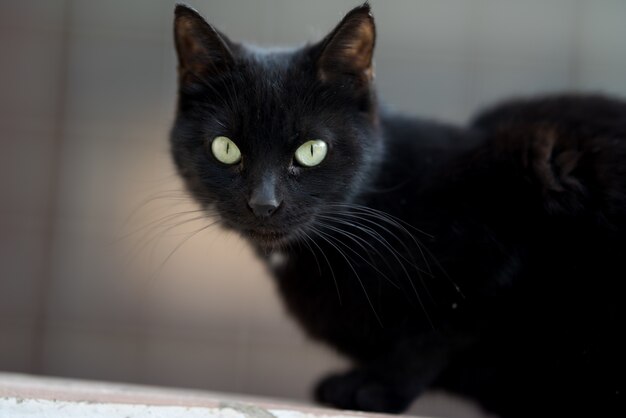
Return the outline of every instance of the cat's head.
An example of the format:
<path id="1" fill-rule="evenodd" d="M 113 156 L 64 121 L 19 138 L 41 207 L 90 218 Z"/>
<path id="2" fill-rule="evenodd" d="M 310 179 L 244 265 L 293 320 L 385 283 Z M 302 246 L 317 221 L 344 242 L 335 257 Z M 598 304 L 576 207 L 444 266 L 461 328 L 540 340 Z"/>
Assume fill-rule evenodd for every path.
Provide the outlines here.
<path id="1" fill-rule="evenodd" d="M 175 42 L 178 55 L 179 93 L 177 117 L 171 135 L 172 154 L 177 167 L 193 197 L 206 209 L 217 214 L 223 225 L 237 231 L 260 246 L 272 246 L 289 242 L 315 223 L 316 217 L 332 209 L 333 205 L 353 199 L 368 176 L 380 151 L 380 139 L 374 91 L 372 84 L 373 72 L 372 58 L 375 40 L 375 28 L 369 5 L 365 4 L 350 11 L 331 33 L 318 43 L 291 50 L 264 50 L 233 42 L 206 22 L 197 12 L 185 6 L 177 5 L 175 13 Z"/>

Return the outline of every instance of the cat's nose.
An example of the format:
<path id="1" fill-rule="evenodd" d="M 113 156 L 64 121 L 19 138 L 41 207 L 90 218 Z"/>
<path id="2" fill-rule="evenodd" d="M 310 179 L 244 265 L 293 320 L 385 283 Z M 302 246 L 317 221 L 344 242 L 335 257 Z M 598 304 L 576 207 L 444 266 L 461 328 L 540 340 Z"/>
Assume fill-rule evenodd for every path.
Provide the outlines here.
<path id="1" fill-rule="evenodd" d="M 280 203 L 276 198 L 268 200 L 257 200 L 251 199 L 248 204 L 252 211 L 257 217 L 261 218 L 265 218 L 269 217 L 277 210 L 280 205 Z"/>
<path id="2" fill-rule="evenodd" d="M 279 208 L 281 201 L 277 196 L 276 192 L 275 177 L 268 175 L 263 177 L 260 183 L 253 190 L 249 200 L 248 205 L 254 214 L 259 218 L 268 218 Z"/>

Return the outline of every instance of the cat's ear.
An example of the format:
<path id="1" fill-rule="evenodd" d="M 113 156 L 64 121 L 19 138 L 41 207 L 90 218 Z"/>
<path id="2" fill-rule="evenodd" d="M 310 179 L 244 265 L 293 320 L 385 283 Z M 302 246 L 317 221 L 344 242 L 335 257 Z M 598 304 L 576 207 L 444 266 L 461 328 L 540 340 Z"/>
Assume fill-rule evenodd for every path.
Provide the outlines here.
<path id="1" fill-rule="evenodd" d="M 179 75 L 181 83 L 195 79 L 205 80 L 229 70 L 234 62 L 232 51 L 232 43 L 222 34 L 210 25 L 206 20 L 190 7 L 180 4 L 175 7 L 174 36 L 179 65 Z"/>
<path id="2" fill-rule="evenodd" d="M 321 51 L 317 60 L 318 77 L 323 81 L 327 81 L 346 76 L 351 77 L 360 85 L 368 85 L 374 76 L 373 65 L 373 56 L 376 34 L 374 21 L 369 4 L 366 3 L 351 10 L 325 39 L 320 44 Z"/>

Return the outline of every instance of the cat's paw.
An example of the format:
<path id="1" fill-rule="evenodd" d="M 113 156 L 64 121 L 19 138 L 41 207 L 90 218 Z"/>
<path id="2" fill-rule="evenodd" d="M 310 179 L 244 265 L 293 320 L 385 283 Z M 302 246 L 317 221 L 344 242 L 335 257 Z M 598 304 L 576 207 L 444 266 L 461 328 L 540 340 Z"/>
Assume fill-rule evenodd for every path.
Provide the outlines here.
<path id="1" fill-rule="evenodd" d="M 330 375 L 320 381 L 315 390 L 315 397 L 318 402 L 338 408 L 376 412 L 398 413 L 406 410 L 414 397 L 407 394 L 405 388 L 398 388 L 364 370 L 354 370 L 347 373 Z"/>

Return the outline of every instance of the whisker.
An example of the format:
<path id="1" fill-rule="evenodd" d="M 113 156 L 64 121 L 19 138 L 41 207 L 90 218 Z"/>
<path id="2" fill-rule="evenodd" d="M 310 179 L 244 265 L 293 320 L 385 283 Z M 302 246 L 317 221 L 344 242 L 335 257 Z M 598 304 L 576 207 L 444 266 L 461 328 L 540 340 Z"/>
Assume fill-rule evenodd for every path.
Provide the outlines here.
<path id="1" fill-rule="evenodd" d="M 429 257 L 434 261 L 436 265 L 446 278 L 460 295 L 464 296 L 459 286 L 449 275 L 431 251 L 403 226 L 404 225 L 430 238 L 434 238 L 433 236 L 417 228 L 405 221 L 385 212 L 362 205 L 351 203 L 329 203 L 328 206 L 332 206 L 360 211 L 360 215 L 373 217 L 395 226 L 405 233 L 412 239 L 419 251 L 432 277 L 432 271 L 424 250 L 427 252 Z"/>
<path id="2" fill-rule="evenodd" d="M 112 243 L 113 244 L 117 243 L 126 239 L 152 226 L 161 222 L 165 222 L 171 219 L 175 219 L 176 218 L 187 214 L 205 212 L 203 209 L 199 209 L 197 210 L 192 210 L 180 212 L 169 214 L 158 219 L 149 222 L 139 227 L 134 230 L 123 235 L 115 239 Z"/>
<path id="3" fill-rule="evenodd" d="M 417 228 L 413 225 L 395 216 L 383 211 L 366 206 L 354 203 L 343 203 L 338 202 L 334 203 L 328 203 L 327 206 L 336 206 L 349 208 L 354 209 L 358 209 L 380 215 L 407 227 L 429 238 L 434 238 L 434 236 L 422 230 Z M 410 232 L 406 231 L 407 234 L 411 235 Z"/>
<path id="4" fill-rule="evenodd" d="M 346 248 L 352 252 L 360 258 L 377 272 L 382 275 L 385 279 L 397 289 L 401 289 L 401 287 L 375 266 L 374 261 L 370 258 L 371 262 L 367 260 L 352 248 L 341 241 L 337 240 L 338 243 L 342 243 L 344 246 Z M 338 234 L 343 235 L 349 238 L 354 242 L 361 248 L 369 255 L 369 253 L 365 247 L 355 239 L 357 238 L 362 239 L 362 238 L 348 232 L 324 223 L 318 220 L 318 225 L 330 229 L 334 231 Z"/>
<path id="5" fill-rule="evenodd" d="M 301 235 L 305 232 L 296 231 L 296 238 L 298 241 L 298 243 L 303 243 L 309 250 L 314 257 L 318 270 L 320 276 L 322 276 L 322 270 L 317 255 L 313 249 L 307 241 L 307 236 L 305 235 Z"/>
<path id="6" fill-rule="evenodd" d="M 371 236 L 383 245 L 389 251 L 396 254 L 403 259 L 419 272 L 433 276 L 432 272 L 424 270 L 417 266 L 414 259 L 410 260 L 393 248 L 393 247 L 381 234 L 369 227 L 357 221 L 362 221 L 367 222 L 380 228 L 392 235 L 403 247 L 406 252 L 411 256 L 411 252 L 404 242 L 398 237 L 386 228 L 374 221 L 369 219 L 363 218 L 350 212 L 338 212 L 337 215 L 350 217 L 356 222 L 348 222 L 347 220 L 336 217 L 328 217 L 332 220 L 338 222 L 351 226 L 362 231 Z M 320 215 L 317 216 L 323 217 L 329 215 Z M 334 215 L 336 214 L 331 212 L 330 214 Z"/>
<path id="7" fill-rule="evenodd" d="M 340 306 L 342 303 L 342 301 L 339 289 L 338 282 L 331 264 L 325 253 L 321 247 L 304 231 L 302 231 L 302 232 L 306 238 L 307 237 L 311 243 L 317 247 L 320 251 L 320 252 L 326 261 L 329 267 L 337 292 L 337 293 L 339 300 Z"/>
<path id="8" fill-rule="evenodd" d="M 355 222 L 348 222 L 342 219 L 335 219 L 332 217 L 326 217 L 334 220 L 335 221 L 351 226 L 360 230 L 371 236 L 385 247 L 396 259 L 401 266 L 402 264 L 398 258 L 398 256 L 410 264 L 409 265 L 415 269 L 421 284 L 431 301 L 435 304 L 437 304 L 431 293 L 424 279 L 423 274 L 433 277 L 435 276 L 429 271 L 428 272 L 423 270 L 416 265 L 409 249 L 402 240 L 386 228 L 383 227 L 374 221 L 357 216 L 349 212 L 340 212 L 340 215 L 352 217 Z M 367 222 L 382 228 L 393 236 L 401 243 L 405 250 L 411 257 L 412 261 L 410 261 L 392 246 L 381 234 L 365 225 L 359 223 L 359 220 Z M 414 287 L 412 280 L 407 274 L 408 281 L 411 281 L 411 286 Z M 386 261 L 386 260 L 381 254 L 381 258 Z M 421 254 L 422 249 L 418 246 Z M 414 289 L 418 298 L 417 291 Z"/>
<path id="9" fill-rule="evenodd" d="M 419 304 L 425 315 L 430 325 L 434 330 L 434 325 L 428 313 L 425 305 L 413 281 L 411 276 L 398 256 L 397 252 L 392 248 L 385 239 L 381 237 L 383 241 L 387 243 L 388 247 L 387 246 L 388 250 L 394 258 L 395 258 L 407 279 L 417 299 Z M 426 288 L 425 284 L 420 276 L 421 284 Z M 379 242 L 384 243 L 380 239 Z M 427 292 L 430 297 L 430 294 L 427 290 Z"/>
<path id="10" fill-rule="evenodd" d="M 428 254 L 432 259 L 439 269 L 443 274 L 449 281 L 461 297 L 465 299 L 465 296 L 461 289 L 458 285 L 451 277 L 444 268 L 432 252 L 426 247 L 423 248 L 428 252 Z"/>
<path id="11" fill-rule="evenodd" d="M 136 249 L 129 254 L 127 263 L 129 263 L 139 256 L 145 248 L 156 240 L 156 243 L 161 239 L 171 230 L 185 224 L 202 219 L 206 218 L 206 216 L 200 216 L 184 220 L 171 225 L 167 225 L 165 229 L 156 232 L 154 230 L 164 226 L 162 223 L 144 233 L 137 243 Z M 149 259 L 151 260 L 157 244 L 154 244 L 151 249 Z"/>
<path id="12" fill-rule="evenodd" d="M 172 235 L 167 235 L 168 232 L 183 225 L 194 222 L 200 220 L 207 218 L 204 214 L 193 218 L 182 221 L 170 226 L 159 232 L 158 232 L 149 239 L 148 244 L 153 243 L 150 251 L 149 260 L 153 260 L 153 256 L 156 251 L 160 241 L 164 238 Z M 176 234 L 173 235 L 176 236 Z"/>
<path id="13" fill-rule="evenodd" d="M 129 224 L 134 217 L 143 209 L 149 204 L 155 201 L 164 199 L 180 201 L 190 201 L 188 195 L 183 192 L 179 190 L 169 190 L 165 191 L 161 191 L 147 197 L 141 202 L 133 209 L 122 223 L 122 226 Z"/>
<path id="14" fill-rule="evenodd" d="M 179 243 L 176 246 L 166 257 L 159 265 L 157 269 L 151 279 L 155 279 L 162 269 L 167 263 L 170 259 L 182 246 L 199 233 L 211 227 L 218 223 L 218 221 L 214 221 L 191 233 L 184 239 Z"/>
<path id="15" fill-rule="evenodd" d="M 335 248 L 346 261 L 351 270 L 353 271 L 356 277 L 375 316 L 381 327 L 385 327 L 384 326 L 378 314 L 375 309 L 373 304 L 361 279 L 356 270 L 350 262 L 347 255 L 332 242 L 331 241 L 332 236 L 325 233 L 311 226 L 310 228 L 318 233 L 318 236 L 326 241 L 330 245 Z"/>
<path id="16" fill-rule="evenodd" d="M 417 268 L 415 261 L 412 256 L 412 252 L 408 250 L 406 243 L 389 230 L 379 223 L 367 218 L 367 216 L 379 220 L 397 228 L 402 232 L 410 237 L 414 244 L 419 249 L 423 244 L 405 228 L 392 219 L 387 218 L 383 216 L 383 212 L 380 211 L 376 212 L 369 212 L 365 211 L 360 208 L 356 208 L 348 211 L 336 211 L 337 213 L 359 219 L 365 222 L 371 223 L 384 230 L 395 238 L 404 248 L 412 259 L 412 261 L 406 260 Z M 432 277 L 432 271 L 428 262 L 421 251 L 420 252 L 428 270 L 419 269 L 424 273 L 429 273 Z"/>

